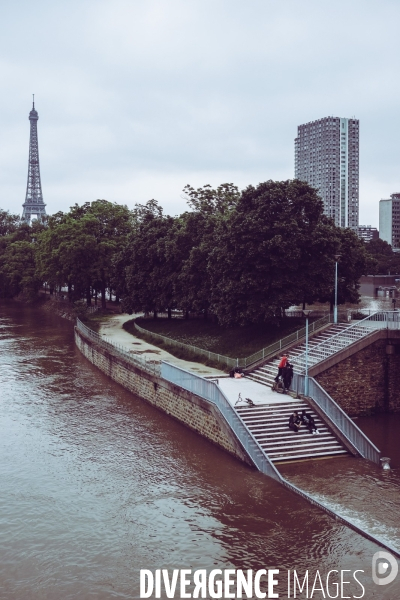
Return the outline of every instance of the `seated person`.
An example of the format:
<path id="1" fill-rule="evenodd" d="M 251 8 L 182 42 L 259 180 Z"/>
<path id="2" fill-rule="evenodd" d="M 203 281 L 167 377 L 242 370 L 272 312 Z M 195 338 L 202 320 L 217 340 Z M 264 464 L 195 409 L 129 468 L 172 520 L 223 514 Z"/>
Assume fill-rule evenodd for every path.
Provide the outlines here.
<path id="1" fill-rule="evenodd" d="M 302 424 L 304 424 L 308 429 L 311 434 L 319 433 L 318 429 L 316 427 L 314 418 L 310 415 L 307 414 L 305 410 L 302 410 L 301 419 Z"/>
<path id="2" fill-rule="evenodd" d="M 290 416 L 288 425 L 291 430 L 295 432 L 298 432 L 301 426 L 302 422 L 300 416 L 299 416 L 297 411 L 294 411 L 292 415 Z"/>
<path id="3" fill-rule="evenodd" d="M 235 378 L 240 378 L 244 377 L 244 374 L 241 368 L 239 367 L 235 367 L 232 372 L 232 374 L 231 376 Z"/>

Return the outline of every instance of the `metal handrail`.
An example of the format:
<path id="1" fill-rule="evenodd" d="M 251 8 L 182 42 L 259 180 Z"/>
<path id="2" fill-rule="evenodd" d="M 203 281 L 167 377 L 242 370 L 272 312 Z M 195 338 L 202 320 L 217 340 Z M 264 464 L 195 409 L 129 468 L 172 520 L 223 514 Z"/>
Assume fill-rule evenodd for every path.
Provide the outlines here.
<path id="1" fill-rule="evenodd" d="M 154 333 L 141 327 L 134 320 L 134 326 L 138 331 L 172 346 L 186 350 L 207 358 L 208 360 L 212 360 L 221 364 L 225 367 L 233 368 L 237 366 L 245 368 L 258 361 L 269 357 L 285 348 L 291 344 L 304 338 L 306 334 L 306 327 L 302 328 L 270 345 L 245 358 L 232 358 L 219 354 L 181 342 L 172 339 L 157 333 Z M 314 332 L 330 322 L 331 317 L 329 314 L 310 324 L 309 329 L 310 334 Z"/>
<path id="2" fill-rule="evenodd" d="M 163 361 L 161 363 L 161 375 L 164 379 L 189 391 L 215 404 L 240 443 L 259 471 L 260 471 L 281 482 L 282 477 L 276 468 L 267 456 L 257 441 L 249 431 L 246 425 L 231 405 L 223 392 L 215 382 L 203 378 L 186 370 Z"/>
<path id="3" fill-rule="evenodd" d="M 155 339 L 162 341 L 167 344 L 182 349 L 187 350 L 196 354 L 203 356 L 208 359 L 222 364 L 225 366 L 233 368 L 238 365 L 238 359 L 231 358 L 194 346 L 177 341 L 157 333 L 155 333 L 141 327 L 134 320 L 134 325 L 135 329 L 142 333 Z"/>
<path id="4" fill-rule="evenodd" d="M 161 366 L 161 374 L 163 378 L 214 403 L 218 408 L 239 441 L 248 454 L 258 470 L 272 477 L 289 490 L 325 512 L 336 520 L 341 522 L 366 538 L 387 549 L 395 555 L 400 557 L 400 552 L 388 544 L 366 531 L 362 528 L 312 496 L 283 477 L 265 453 L 215 382 L 203 379 L 199 376 L 162 361 Z"/>
<path id="5" fill-rule="evenodd" d="M 345 330 L 331 336 L 328 340 L 324 340 L 312 347 L 308 352 L 303 352 L 297 356 L 292 361 L 293 365 L 301 369 L 305 362 L 306 355 L 309 367 L 334 354 L 338 351 L 344 348 L 370 334 L 373 329 L 386 327 L 392 329 L 398 328 L 400 324 L 399 319 L 399 313 L 394 311 L 376 311 L 376 312 L 349 326 Z M 372 323 L 375 324 L 373 328 L 367 326 Z M 389 327 L 389 322 L 394 325 Z"/>
<path id="6" fill-rule="evenodd" d="M 87 337 L 91 339 L 104 348 L 123 359 L 128 361 L 134 365 L 139 367 L 152 374 L 156 375 L 160 375 L 160 364 L 153 361 L 147 361 L 145 357 L 139 357 L 131 354 L 121 345 L 111 341 L 106 338 L 99 335 L 99 334 L 88 327 L 77 317 L 76 328 Z"/>
<path id="7" fill-rule="evenodd" d="M 352 522 L 296 486 L 283 477 L 255 439 L 245 424 L 228 401 L 226 397 L 215 383 L 177 367 L 162 361 L 161 366 L 161 374 L 163 378 L 176 384 L 214 403 L 220 411 L 236 437 L 244 448 L 258 470 L 272 477 L 288 489 L 295 493 L 333 517 L 372 541 L 387 549 L 400 558 L 400 552 Z M 116 355 L 120 355 L 124 358 L 146 370 L 145 362 L 132 357 L 125 351 L 117 350 L 114 344 L 104 340 L 100 335 L 90 329 L 77 319 L 76 327 L 81 333 L 94 340 L 97 344 L 110 350 Z M 201 388 L 193 391 L 192 387 Z M 175 376 L 179 372 L 179 377 Z"/>
<path id="8" fill-rule="evenodd" d="M 362 457 L 378 464 L 381 453 L 368 437 L 363 433 L 353 421 L 333 399 L 314 378 L 308 376 L 308 396 L 313 399 L 324 414 L 327 421 L 332 423 L 338 428 L 341 433 L 353 446 Z M 303 395 L 305 391 L 305 375 L 295 373 L 292 383 L 292 389 L 298 393 Z"/>

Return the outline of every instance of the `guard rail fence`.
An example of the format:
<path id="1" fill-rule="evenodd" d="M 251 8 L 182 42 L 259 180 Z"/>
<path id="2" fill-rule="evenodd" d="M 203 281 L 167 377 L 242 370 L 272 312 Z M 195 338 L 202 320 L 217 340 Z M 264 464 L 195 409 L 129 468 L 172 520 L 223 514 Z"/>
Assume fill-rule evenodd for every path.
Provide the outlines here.
<path id="1" fill-rule="evenodd" d="M 295 369 L 299 372 L 304 372 L 307 362 L 308 368 L 324 360 L 353 343 L 365 337 L 377 329 L 400 329 L 400 313 L 396 311 L 380 311 L 374 313 L 367 317 L 348 326 L 344 330 L 313 346 L 308 351 L 305 351 L 295 357 L 291 361 Z"/>
<path id="2" fill-rule="evenodd" d="M 342 523 L 371 541 L 388 550 L 400 558 L 399 550 L 386 543 L 363 529 L 310 495 L 284 478 L 259 445 L 226 397 L 215 382 L 207 380 L 199 376 L 162 361 L 161 366 L 161 377 L 215 404 L 258 470 L 276 480 L 289 490 L 323 511 L 336 520 Z"/>
<path id="3" fill-rule="evenodd" d="M 330 396 L 314 378 L 308 376 L 308 395 L 316 403 L 323 413 L 325 418 L 328 423 L 333 423 L 344 437 L 346 438 L 362 457 L 371 461 L 379 465 L 380 459 L 380 451 L 358 427 L 353 421 Z M 299 395 L 304 395 L 305 391 L 305 375 L 295 373 L 293 379 L 291 389 Z"/>
<path id="4" fill-rule="evenodd" d="M 147 360 L 146 356 L 139 356 L 127 351 L 122 345 L 112 342 L 105 337 L 99 335 L 99 334 L 88 327 L 77 318 L 76 325 L 77 329 L 85 336 L 98 344 L 98 345 L 129 362 L 133 365 L 137 366 L 154 375 L 160 375 L 160 365 L 159 361 Z"/>
<path id="5" fill-rule="evenodd" d="M 246 368 L 259 361 L 271 357 L 285 348 L 298 341 L 305 338 L 306 334 L 306 328 L 304 327 L 289 335 L 245 358 L 232 358 L 203 349 L 198 347 L 174 340 L 160 334 L 155 333 L 143 328 L 134 322 L 135 328 L 141 333 L 152 338 L 156 341 L 161 341 L 170 346 L 188 351 L 198 356 L 214 362 L 222 366 L 222 368 L 229 368 L 231 369 L 235 367 Z M 328 314 L 309 325 L 309 334 L 313 333 L 331 322 L 331 315 Z"/>

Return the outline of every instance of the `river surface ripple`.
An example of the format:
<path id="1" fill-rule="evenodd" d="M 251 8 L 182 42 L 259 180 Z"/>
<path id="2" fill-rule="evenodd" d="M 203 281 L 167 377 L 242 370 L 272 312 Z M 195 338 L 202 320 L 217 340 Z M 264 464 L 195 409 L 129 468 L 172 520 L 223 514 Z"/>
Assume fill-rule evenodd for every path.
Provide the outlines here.
<path id="1" fill-rule="evenodd" d="M 139 598 L 139 569 L 280 568 L 285 574 L 279 584 L 280 598 L 286 598 L 286 569 L 326 573 L 331 569 L 362 569 L 368 598 L 391 600 L 400 597 L 399 579 L 387 586 L 376 587 L 371 581 L 371 558 L 378 547 L 253 470 L 109 380 L 84 359 L 74 345 L 72 324 L 42 311 L 4 302 L 0 308 L 0 600 L 45 600 Z M 396 468 L 386 480 L 375 468 L 350 459 L 346 461 L 324 461 L 326 472 L 335 474 L 326 480 L 319 467 L 288 466 L 291 478 L 328 497 L 340 475 L 344 504 L 354 486 L 381 485 L 383 511 L 390 505 L 390 515 L 399 508 L 399 480 Z M 358 514 L 374 521 L 379 515 L 369 513 L 368 494 L 362 491 L 357 508 Z M 374 428 L 387 426 L 375 419 Z M 359 595 L 360 587 L 346 589 Z"/>

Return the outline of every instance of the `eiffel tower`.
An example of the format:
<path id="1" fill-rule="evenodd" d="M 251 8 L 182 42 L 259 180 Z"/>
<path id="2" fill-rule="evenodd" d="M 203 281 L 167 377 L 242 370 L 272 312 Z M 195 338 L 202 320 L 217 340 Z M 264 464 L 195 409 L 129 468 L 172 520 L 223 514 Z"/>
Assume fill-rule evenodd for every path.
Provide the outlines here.
<path id="1" fill-rule="evenodd" d="M 26 196 L 23 206 L 22 220 L 30 224 L 33 215 L 40 221 L 46 214 L 45 205 L 42 194 L 40 173 L 39 160 L 38 138 L 37 129 L 38 114 L 35 109 L 34 98 L 33 94 L 33 107 L 29 114 L 30 126 L 29 163 L 28 161 L 28 174 Z"/>

